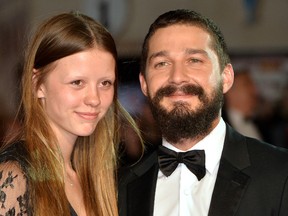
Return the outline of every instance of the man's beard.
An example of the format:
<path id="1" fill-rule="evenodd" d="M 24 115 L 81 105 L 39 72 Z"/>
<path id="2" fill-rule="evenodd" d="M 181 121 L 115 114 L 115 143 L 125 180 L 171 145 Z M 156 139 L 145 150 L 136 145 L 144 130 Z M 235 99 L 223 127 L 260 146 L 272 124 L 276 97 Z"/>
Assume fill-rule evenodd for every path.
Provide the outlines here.
<path id="1" fill-rule="evenodd" d="M 211 132 L 212 126 L 213 121 L 218 117 L 224 101 L 222 83 L 221 81 L 211 94 L 210 99 L 202 87 L 190 84 L 185 85 L 178 87 L 171 85 L 165 87 L 158 90 L 153 98 L 149 94 L 148 99 L 153 115 L 156 120 L 164 138 L 171 143 L 176 143 L 182 140 L 187 139 L 196 139 L 204 136 Z M 174 107 L 171 111 L 167 111 L 165 108 L 160 105 L 160 101 L 162 100 L 164 96 L 169 96 L 177 91 L 181 91 L 187 95 L 191 95 L 198 96 L 200 103 L 200 107 L 193 111 L 191 109 L 189 104 L 183 101 L 174 102 Z"/>

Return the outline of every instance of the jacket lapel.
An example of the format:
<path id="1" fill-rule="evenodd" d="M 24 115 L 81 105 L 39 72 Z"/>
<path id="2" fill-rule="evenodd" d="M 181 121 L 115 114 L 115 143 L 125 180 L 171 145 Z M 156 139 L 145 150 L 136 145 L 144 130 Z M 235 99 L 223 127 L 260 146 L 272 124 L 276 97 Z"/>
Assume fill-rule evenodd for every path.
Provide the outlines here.
<path id="1" fill-rule="evenodd" d="M 249 157 L 245 139 L 246 138 L 236 132 L 228 125 L 227 126 L 226 137 L 217 177 L 213 193 L 208 216 L 231 216 L 235 215 L 240 204 L 242 198 L 249 183 L 250 177 L 241 171 L 250 165 Z"/>
<path id="2" fill-rule="evenodd" d="M 157 152 L 155 151 L 142 163 L 134 169 L 132 169 L 134 173 L 137 177 L 127 185 L 127 199 L 129 204 L 127 207 L 127 216 L 152 216 L 154 208 L 154 199 L 156 186 L 157 176 L 159 168 L 157 161 Z"/>

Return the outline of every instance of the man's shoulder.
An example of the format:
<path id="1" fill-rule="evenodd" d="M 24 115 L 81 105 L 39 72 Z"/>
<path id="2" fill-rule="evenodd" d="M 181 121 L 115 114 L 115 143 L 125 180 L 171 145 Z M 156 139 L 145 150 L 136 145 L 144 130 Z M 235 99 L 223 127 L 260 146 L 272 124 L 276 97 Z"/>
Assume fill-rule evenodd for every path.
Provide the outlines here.
<path id="1" fill-rule="evenodd" d="M 233 165 L 239 169 L 243 169 L 247 168 L 250 170 L 268 172 L 272 173 L 275 172 L 288 172 L 288 149 L 281 148 L 271 144 L 252 138 L 243 135 L 239 133 L 232 128 L 228 124 L 227 130 L 223 152 L 223 157 Z"/>
<path id="2" fill-rule="evenodd" d="M 288 149 L 282 148 L 272 144 L 253 138 L 245 136 L 241 134 L 234 129 L 229 125 L 227 124 L 226 138 L 225 141 L 230 147 L 235 148 L 234 144 L 241 148 L 241 145 L 243 148 L 243 145 L 247 145 L 248 151 L 252 154 L 257 154 L 255 155 L 264 154 L 272 155 L 270 156 L 273 157 L 277 154 L 280 158 L 284 158 L 283 157 L 288 159 L 287 154 L 288 156 Z M 229 143 L 233 143 L 231 147 Z"/>
<path id="3" fill-rule="evenodd" d="M 251 159 L 258 160 L 262 162 L 262 163 L 273 164 L 275 163 L 278 164 L 286 165 L 288 168 L 288 149 L 280 147 L 264 142 L 252 138 L 246 137 L 247 142 L 247 146 Z"/>

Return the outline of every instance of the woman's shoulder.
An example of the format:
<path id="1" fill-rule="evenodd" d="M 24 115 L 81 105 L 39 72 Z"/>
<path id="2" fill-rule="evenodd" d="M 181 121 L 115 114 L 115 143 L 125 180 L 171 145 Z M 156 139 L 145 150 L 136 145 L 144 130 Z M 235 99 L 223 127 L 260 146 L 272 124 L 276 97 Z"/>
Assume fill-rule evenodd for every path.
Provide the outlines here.
<path id="1" fill-rule="evenodd" d="M 27 185 L 27 180 L 25 172 L 26 168 L 25 163 L 26 151 L 24 146 L 22 142 L 16 142 L 2 149 L 0 153 L 0 185 L 1 201 L 0 215 L 27 215 L 27 204 L 28 200 Z"/>
<path id="2" fill-rule="evenodd" d="M 14 160 L 7 160 L 0 163 L 0 184 L 1 202 L 0 215 L 27 215 L 28 196 L 27 189 L 27 179 L 24 171 L 22 166 L 20 165 L 18 161 Z"/>
<path id="3" fill-rule="evenodd" d="M 18 142 L 11 143 L 7 145 L 6 144 L 4 148 L 3 145 L 0 152 L 0 161 L 11 160 L 18 160 L 20 155 L 20 158 L 22 158 L 26 156 L 27 154 L 27 150 L 26 150 L 24 141 L 16 141 Z"/>
<path id="4" fill-rule="evenodd" d="M 0 152 L 0 164 L 16 164 L 20 165 L 20 168 L 25 169 L 27 166 L 27 151 L 24 144 L 24 141 L 19 141 L 10 144 L 2 148 Z"/>

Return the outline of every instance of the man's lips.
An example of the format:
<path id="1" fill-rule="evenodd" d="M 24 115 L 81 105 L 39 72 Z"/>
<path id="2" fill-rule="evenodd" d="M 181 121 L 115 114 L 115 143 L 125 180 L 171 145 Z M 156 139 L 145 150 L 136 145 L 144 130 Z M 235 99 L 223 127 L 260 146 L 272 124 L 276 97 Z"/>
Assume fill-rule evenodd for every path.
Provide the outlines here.
<path id="1" fill-rule="evenodd" d="M 197 97 L 198 99 L 198 95 L 191 93 L 187 93 L 180 91 L 176 91 L 176 92 L 166 95 L 161 99 L 164 99 L 165 101 L 165 97 L 167 101 L 174 102 L 191 102 L 195 100 Z"/>
<path id="2" fill-rule="evenodd" d="M 82 118 L 88 120 L 93 120 L 97 119 L 97 118 L 99 114 L 99 113 L 84 112 L 75 112 Z"/>

